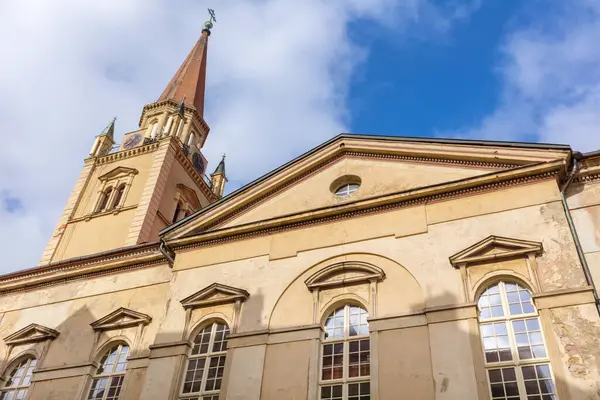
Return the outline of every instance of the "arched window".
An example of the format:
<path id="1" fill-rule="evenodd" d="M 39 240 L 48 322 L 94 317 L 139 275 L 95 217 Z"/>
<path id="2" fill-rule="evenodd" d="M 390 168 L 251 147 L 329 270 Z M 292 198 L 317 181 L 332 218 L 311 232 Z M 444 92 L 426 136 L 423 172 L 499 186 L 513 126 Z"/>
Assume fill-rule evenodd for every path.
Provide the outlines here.
<path id="1" fill-rule="evenodd" d="M 152 124 L 151 133 L 150 135 L 151 139 L 155 139 L 157 135 L 158 131 L 158 122 L 153 122 Z"/>
<path id="2" fill-rule="evenodd" d="M 190 147 L 194 144 L 195 140 L 195 132 L 191 131 L 188 137 L 187 141 L 187 145 Z"/>
<path id="3" fill-rule="evenodd" d="M 367 320 L 368 314 L 364 309 L 353 305 L 345 305 L 335 310 L 327 319 L 325 323 L 325 334 L 322 346 L 320 382 L 320 400 L 370 400 L 370 348 L 369 329 Z"/>
<path id="4" fill-rule="evenodd" d="M 122 200 L 126 185 L 125 184 L 124 182 L 117 187 L 114 199 L 111 206 L 111 209 L 115 209 L 115 208 L 119 207 Z"/>
<path id="5" fill-rule="evenodd" d="M 20 361 L 9 373 L 8 378 L 4 387 L 0 393 L 0 399 L 5 400 L 21 400 L 26 398 L 31 381 L 33 369 L 34 369 L 37 363 L 36 359 L 31 356 Z"/>
<path id="6" fill-rule="evenodd" d="M 531 293 L 525 288 L 517 283 L 500 281 L 487 287 L 478 299 L 479 322 L 490 391 L 492 400 L 557 400 L 557 395 L 539 317 L 532 301 Z"/>
<path id="7" fill-rule="evenodd" d="M 112 192 L 112 187 L 108 187 L 102 192 L 98 201 L 98 205 L 96 209 L 97 212 L 101 212 L 106 210 L 107 208 L 109 199 Z"/>
<path id="8" fill-rule="evenodd" d="M 225 363 L 227 343 L 227 338 L 229 334 L 229 327 L 224 323 L 218 321 L 204 327 L 195 337 L 193 341 L 193 346 L 188 357 L 186 369 L 183 378 L 180 398 L 185 399 L 218 400 L 219 396 Z M 191 395 L 200 397 L 190 397 Z"/>
<path id="9" fill-rule="evenodd" d="M 173 223 L 177 222 L 179 218 L 180 213 L 182 212 L 183 206 L 182 202 L 180 201 L 178 201 L 176 205 L 176 207 L 172 220 Z"/>
<path id="10" fill-rule="evenodd" d="M 125 344 L 118 344 L 113 347 L 104 354 L 100 361 L 100 365 L 94 376 L 87 399 L 90 400 L 118 400 L 122 388 L 126 370 L 127 362 L 127 358 L 129 354 L 129 346 Z"/>

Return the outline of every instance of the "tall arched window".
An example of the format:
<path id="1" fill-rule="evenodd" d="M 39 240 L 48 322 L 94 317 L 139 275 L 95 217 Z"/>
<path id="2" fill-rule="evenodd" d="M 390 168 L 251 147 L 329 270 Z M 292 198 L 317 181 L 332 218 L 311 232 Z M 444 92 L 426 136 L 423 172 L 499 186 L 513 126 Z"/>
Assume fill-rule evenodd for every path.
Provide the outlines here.
<path id="1" fill-rule="evenodd" d="M 539 317 L 532 300 L 531 292 L 517 283 L 501 281 L 488 286 L 478 299 L 480 329 L 491 397 L 494 400 L 557 400 L 557 395 Z"/>
<path id="2" fill-rule="evenodd" d="M 108 187 L 101 193 L 99 198 L 98 203 L 96 210 L 97 212 L 101 212 L 106 210 L 107 208 L 109 199 L 112 192 L 112 187 Z"/>
<path id="3" fill-rule="evenodd" d="M 25 400 L 31 381 L 33 369 L 34 369 L 37 363 L 36 359 L 31 356 L 20 361 L 9 373 L 8 378 L 4 387 L 0 393 L 0 400 Z"/>
<path id="4" fill-rule="evenodd" d="M 158 122 L 154 121 L 156 122 L 152 122 L 151 125 L 152 126 L 151 131 L 150 137 L 151 139 L 155 139 L 157 135 L 158 131 Z"/>
<path id="5" fill-rule="evenodd" d="M 87 399 L 90 400 L 118 400 L 121 392 L 125 375 L 127 363 L 127 358 L 129 354 L 129 346 L 125 344 L 118 344 L 113 347 L 104 354 L 100 361 L 100 365 L 94 376 Z"/>
<path id="6" fill-rule="evenodd" d="M 123 183 L 117 187 L 114 199 L 113 200 L 111 207 L 111 209 L 114 209 L 120 206 L 126 186 L 126 185 L 127 184 Z"/>
<path id="7" fill-rule="evenodd" d="M 367 320 L 368 314 L 364 309 L 353 305 L 345 305 L 335 310 L 327 319 L 325 323 L 325 335 L 322 346 L 320 382 L 320 400 L 370 400 L 370 348 L 369 329 Z"/>
<path id="8" fill-rule="evenodd" d="M 219 322 L 215 322 L 204 327 L 195 337 L 193 341 L 193 346 L 188 357 L 186 369 L 183 378 L 180 399 L 218 400 L 224 369 L 229 328 L 225 323 Z"/>

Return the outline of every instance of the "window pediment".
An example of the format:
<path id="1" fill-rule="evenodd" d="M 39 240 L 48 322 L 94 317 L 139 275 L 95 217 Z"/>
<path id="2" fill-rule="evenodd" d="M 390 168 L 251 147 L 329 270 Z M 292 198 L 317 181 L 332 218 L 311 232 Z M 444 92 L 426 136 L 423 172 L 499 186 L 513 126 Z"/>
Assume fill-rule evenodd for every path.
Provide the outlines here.
<path id="1" fill-rule="evenodd" d="M 52 340 L 58 336 L 59 332 L 53 329 L 40 325 L 33 323 L 18 331 L 4 338 L 5 343 L 8 345 L 15 345 L 24 344 L 43 341 L 48 340 Z"/>
<path id="2" fill-rule="evenodd" d="M 97 179 L 104 182 L 105 181 L 113 180 L 118 178 L 132 175 L 136 175 L 138 172 L 138 170 L 133 168 L 124 167 L 120 166 L 121 167 L 117 167 L 101 176 Z"/>
<path id="3" fill-rule="evenodd" d="M 450 261 L 453 266 L 457 268 L 463 265 L 481 263 L 496 260 L 510 258 L 518 256 L 526 256 L 530 254 L 541 254 L 543 250 L 542 243 L 517 239 L 494 236 L 489 237 L 461 251 L 450 257 Z"/>
<path id="4" fill-rule="evenodd" d="M 203 307 L 226 303 L 232 303 L 245 300 L 249 297 L 249 293 L 245 290 L 216 283 L 213 284 L 180 301 L 182 305 L 185 309 Z"/>
<path id="5" fill-rule="evenodd" d="M 146 325 L 151 322 L 152 318 L 146 314 L 122 307 L 121 307 L 102 318 L 90 324 L 94 330 L 99 331 L 113 330 L 135 326 L 142 324 L 142 325 Z"/>
<path id="6" fill-rule="evenodd" d="M 194 210 L 197 210 L 201 208 L 200 200 L 199 199 L 195 191 L 192 189 L 182 184 L 177 184 L 176 186 L 178 190 L 188 203 L 192 206 Z"/>
<path id="7" fill-rule="evenodd" d="M 364 283 L 372 281 L 380 281 L 385 278 L 385 274 L 382 269 L 367 263 L 359 262 L 341 262 L 329 266 L 311 275 L 305 282 L 306 286 L 311 290 L 322 288 L 332 287 L 350 284 L 355 284 Z"/>

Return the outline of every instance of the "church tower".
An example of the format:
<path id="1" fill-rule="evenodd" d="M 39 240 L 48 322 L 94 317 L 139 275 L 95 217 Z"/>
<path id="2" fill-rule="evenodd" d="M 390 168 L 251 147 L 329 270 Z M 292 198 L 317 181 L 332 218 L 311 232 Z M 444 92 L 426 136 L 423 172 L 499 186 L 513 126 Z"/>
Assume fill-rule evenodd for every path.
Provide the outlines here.
<path id="1" fill-rule="evenodd" d="M 205 23 L 200 37 L 179 69 L 156 101 L 143 107 L 138 130 L 126 133 L 120 146 L 115 145 L 114 136 L 116 125 L 115 119 L 96 137 L 82 171 L 63 211 L 56 228 L 43 253 L 39 265 L 158 240 L 158 231 L 218 199 L 223 193 L 224 179 L 219 179 L 217 189 L 205 174 L 206 159 L 201 151 L 209 133 L 209 127 L 203 118 L 206 80 L 207 47 L 213 18 Z"/>

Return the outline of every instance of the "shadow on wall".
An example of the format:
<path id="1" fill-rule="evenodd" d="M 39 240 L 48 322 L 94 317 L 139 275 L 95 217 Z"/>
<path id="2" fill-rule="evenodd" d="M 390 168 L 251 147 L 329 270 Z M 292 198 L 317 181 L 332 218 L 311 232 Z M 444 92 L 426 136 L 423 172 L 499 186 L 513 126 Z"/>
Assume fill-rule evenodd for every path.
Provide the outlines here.
<path id="1" fill-rule="evenodd" d="M 541 316 L 534 317 L 530 314 L 524 318 L 519 316 L 489 320 L 484 319 L 478 320 L 476 331 L 461 328 L 456 322 L 443 322 L 429 325 L 430 341 L 436 325 L 444 325 L 445 339 L 438 351 L 446 349 L 451 353 L 463 348 L 465 343 L 470 343 L 472 348 L 473 362 L 480 398 L 475 394 L 455 396 L 456 388 L 452 388 L 454 383 L 450 376 L 459 376 L 458 382 L 462 381 L 459 374 L 471 372 L 460 369 L 462 364 L 458 355 L 454 369 L 451 362 L 444 365 L 437 371 L 433 371 L 433 385 L 434 393 L 430 400 L 442 398 L 461 400 L 465 398 L 479 399 L 574 400 L 600 400 L 600 383 L 585 377 L 588 373 L 588 369 L 600 371 L 600 360 L 596 359 L 594 365 L 585 366 L 585 361 L 581 361 L 584 372 L 571 370 L 565 366 L 562 358 L 554 357 L 552 366 L 549 361 L 531 361 L 527 353 L 533 354 L 538 348 L 515 345 L 512 350 L 502 347 L 507 342 L 523 344 L 525 340 L 533 340 L 529 330 L 535 331 L 537 325 L 533 320 L 538 319 L 541 326 Z M 463 303 L 450 293 L 446 293 L 436 298 L 434 304 L 458 304 Z M 394 399 L 411 400 L 415 398 L 426 399 L 421 395 L 414 395 L 410 388 L 408 393 L 399 393 Z M 543 335 L 547 354 L 551 350 L 547 348 L 552 345 L 549 339 L 555 333 L 544 330 Z M 564 378 L 577 378 L 577 387 Z M 477 374 L 477 368 L 486 370 L 483 374 Z M 414 358 L 409 363 L 418 363 L 418 359 Z M 505 360 L 505 363 L 494 363 L 498 360 Z M 453 312 L 459 319 L 459 311 Z M 432 341 L 432 353 L 436 350 Z M 453 395 L 444 398 L 444 393 Z M 389 396 L 379 397 L 386 400 Z M 566 352 L 561 348 L 561 353 Z M 380 375 L 385 372 L 380 370 Z M 524 361 L 518 361 L 523 357 Z"/>

